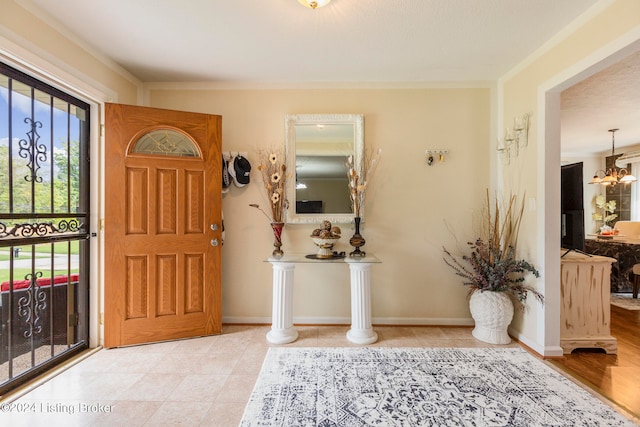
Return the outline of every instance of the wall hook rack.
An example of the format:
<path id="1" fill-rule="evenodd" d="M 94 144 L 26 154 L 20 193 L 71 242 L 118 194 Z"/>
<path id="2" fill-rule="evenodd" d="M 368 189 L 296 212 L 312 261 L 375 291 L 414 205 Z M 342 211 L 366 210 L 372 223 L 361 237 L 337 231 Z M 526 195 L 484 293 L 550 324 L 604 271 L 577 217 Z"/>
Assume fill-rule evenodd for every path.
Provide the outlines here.
<path id="1" fill-rule="evenodd" d="M 237 157 L 238 156 L 247 157 L 247 152 L 229 151 L 225 151 L 221 153 L 223 154 L 222 155 L 225 160 L 229 161 L 233 158 Z"/>
<path id="2" fill-rule="evenodd" d="M 445 159 L 445 154 L 446 156 L 449 152 L 449 151 L 445 149 L 429 149 L 425 151 L 425 152 L 427 160 L 427 165 L 431 166 L 434 162 L 436 160 L 440 163 L 444 163 Z"/>

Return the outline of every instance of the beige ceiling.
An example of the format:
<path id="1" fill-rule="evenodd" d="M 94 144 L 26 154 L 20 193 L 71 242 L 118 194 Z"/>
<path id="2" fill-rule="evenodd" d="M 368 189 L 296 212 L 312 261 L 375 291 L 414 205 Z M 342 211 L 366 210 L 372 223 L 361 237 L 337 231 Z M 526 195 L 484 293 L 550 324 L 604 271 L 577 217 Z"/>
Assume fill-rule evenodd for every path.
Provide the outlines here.
<path id="1" fill-rule="evenodd" d="M 603 70 L 563 91 L 561 95 L 561 130 L 562 150 L 565 155 L 603 153 L 610 154 L 612 147 L 612 136 L 608 129 L 619 128 L 615 135 L 615 154 L 622 154 L 626 146 L 640 144 L 640 50 Z"/>
<path id="2" fill-rule="evenodd" d="M 143 82 L 212 82 L 235 85 L 384 84 L 407 85 L 423 83 L 495 81 L 530 55 L 599 1 L 592 0 L 332 0 L 328 6 L 315 10 L 303 7 L 294 0 L 15 0 L 100 56 L 118 64 Z M 607 149 L 609 127 L 619 127 L 620 146 L 640 141 L 640 130 L 633 130 L 624 118 L 633 114 L 620 109 L 639 105 L 627 85 L 613 75 L 623 73 L 625 78 L 636 77 L 638 72 L 637 65 L 625 66 L 609 75 L 607 85 L 572 90 L 563 98 L 563 151 L 602 151 Z M 604 101 L 611 104 L 615 116 L 605 116 Z M 612 80 L 622 94 L 607 87 Z"/>

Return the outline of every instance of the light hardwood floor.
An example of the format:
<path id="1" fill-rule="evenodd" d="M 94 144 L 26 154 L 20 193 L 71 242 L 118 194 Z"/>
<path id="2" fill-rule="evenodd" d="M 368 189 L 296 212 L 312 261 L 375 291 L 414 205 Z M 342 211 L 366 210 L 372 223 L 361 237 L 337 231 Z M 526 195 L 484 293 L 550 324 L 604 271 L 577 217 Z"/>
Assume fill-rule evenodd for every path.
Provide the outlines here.
<path id="1" fill-rule="evenodd" d="M 615 403 L 640 418 L 640 311 L 630 311 L 611 305 L 611 334 L 617 339 L 618 351 L 616 355 L 608 355 L 601 352 L 578 350 L 560 359 L 551 362 Z"/>

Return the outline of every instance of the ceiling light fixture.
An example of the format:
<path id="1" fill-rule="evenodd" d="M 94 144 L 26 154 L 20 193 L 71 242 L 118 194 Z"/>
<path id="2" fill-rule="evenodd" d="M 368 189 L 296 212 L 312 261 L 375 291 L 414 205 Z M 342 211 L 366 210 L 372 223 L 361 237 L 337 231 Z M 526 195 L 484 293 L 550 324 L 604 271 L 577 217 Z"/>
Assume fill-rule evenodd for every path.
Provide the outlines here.
<path id="1" fill-rule="evenodd" d="M 620 183 L 629 184 L 637 181 L 636 177 L 632 175 L 624 168 L 619 170 L 615 168 L 615 158 L 614 161 L 614 166 L 606 171 L 602 170 L 597 170 L 592 178 L 589 182 L 589 184 L 614 185 Z M 611 156 L 613 157 L 615 153 L 615 132 L 620 129 L 609 129 L 612 135 L 612 151 Z"/>
<path id="2" fill-rule="evenodd" d="M 311 0 L 298 0 L 300 4 L 304 5 L 306 7 L 313 9 L 319 8 L 327 5 L 331 0 L 319 0 L 315 1 Z"/>

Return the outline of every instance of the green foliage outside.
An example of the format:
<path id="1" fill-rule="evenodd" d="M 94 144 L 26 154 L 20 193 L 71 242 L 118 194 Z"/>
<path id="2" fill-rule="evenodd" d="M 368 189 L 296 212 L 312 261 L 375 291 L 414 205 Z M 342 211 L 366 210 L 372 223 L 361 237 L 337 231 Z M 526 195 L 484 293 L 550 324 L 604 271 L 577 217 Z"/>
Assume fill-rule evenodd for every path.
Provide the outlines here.
<path id="1" fill-rule="evenodd" d="M 74 213 L 79 206 L 80 198 L 79 141 L 72 141 L 68 143 L 64 143 L 53 152 L 47 152 L 47 166 L 53 167 L 54 174 L 52 182 L 50 169 L 42 167 L 36 174 L 42 178 L 42 182 L 32 182 L 27 160 L 14 154 L 11 158 L 11 180 L 9 172 L 9 146 L 0 146 L 0 213 Z M 20 246 L 20 254 L 13 260 L 18 261 L 31 258 L 31 251 L 34 250 L 36 258 L 49 258 L 51 254 L 51 244 L 44 244 L 33 247 L 30 245 Z M 70 241 L 70 248 L 68 242 L 59 242 L 54 244 L 54 251 L 55 255 L 79 254 L 79 241 Z M 16 267 L 14 271 L 14 280 L 20 280 L 30 273 L 32 269 Z M 11 248 L 0 248 L 0 262 L 9 261 Z M 0 283 L 9 279 L 9 266 L 0 268 Z M 3 220 L 4 224 L 8 227 L 24 222 L 24 220 Z M 66 269 L 55 269 L 55 275 L 68 274 Z M 13 210 L 10 205 L 10 186 L 13 190 Z M 51 271 L 43 271 L 39 269 L 46 277 Z M 53 220 L 55 226 L 61 220 Z"/>
<path id="2" fill-rule="evenodd" d="M 52 184 L 50 173 L 46 173 L 44 168 L 38 171 L 38 176 L 42 178 L 42 182 L 32 183 L 29 179 L 24 178 L 30 176 L 27 160 L 15 155 L 12 158 L 12 183 L 9 178 L 9 146 L 0 146 L 0 212 L 27 213 L 58 213 L 75 212 L 79 204 L 80 197 L 79 192 L 79 141 L 72 141 L 53 153 L 54 174 L 55 178 Z M 9 189 L 11 185 L 13 189 L 13 212 L 10 207 Z M 47 160 L 51 162 L 51 153 L 48 153 Z M 53 208 L 51 205 L 53 186 Z M 72 159 L 71 165 L 68 159 Z"/>

